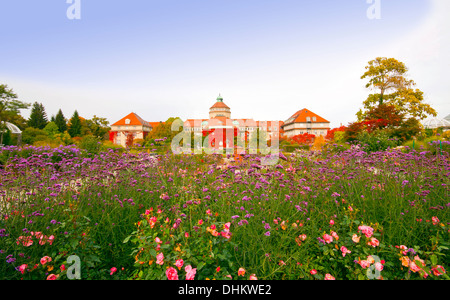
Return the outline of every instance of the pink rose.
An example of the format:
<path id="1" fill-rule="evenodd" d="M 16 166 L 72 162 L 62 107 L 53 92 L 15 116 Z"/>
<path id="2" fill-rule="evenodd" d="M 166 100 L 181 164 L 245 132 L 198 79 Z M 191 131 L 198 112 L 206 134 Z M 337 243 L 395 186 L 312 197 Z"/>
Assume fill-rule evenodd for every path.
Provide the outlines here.
<path id="1" fill-rule="evenodd" d="M 168 279 L 169 280 L 179 280 L 177 270 L 172 267 L 171 267 L 166 270 L 166 275 Z"/>
<path id="2" fill-rule="evenodd" d="M 441 275 L 446 273 L 445 268 L 440 265 L 438 265 L 436 266 L 431 269 L 434 275 L 437 276 L 441 276 Z"/>
<path id="3" fill-rule="evenodd" d="M 59 275 L 51 274 L 49 276 L 48 274 L 47 280 L 58 280 L 56 279 L 60 276 Z"/>
<path id="4" fill-rule="evenodd" d="M 249 280 L 257 280 L 257 278 L 255 274 L 251 274 L 253 275 L 250 275 Z"/>
<path id="5" fill-rule="evenodd" d="M 360 264 L 363 269 L 365 269 L 369 267 L 370 266 L 370 262 L 367 260 L 361 260 L 359 264 Z"/>
<path id="6" fill-rule="evenodd" d="M 114 267 L 110 269 L 110 274 L 112 277 L 113 274 L 117 272 L 117 268 L 115 267 Z"/>
<path id="7" fill-rule="evenodd" d="M 376 270 L 377 270 L 381 272 L 384 268 L 384 267 L 380 262 L 376 262 L 375 265 Z"/>
<path id="8" fill-rule="evenodd" d="M 375 247 L 379 246 L 379 241 L 375 238 L 371 238 L 372 239 L 368 242 L 368 246 L 369 245 L 373 247 Z"/>
<path id="9" fill-rule="evenodd" d="M 372 227 L 364 225 L 361 226 L 360 227 L 359 225 L 358 230 L 361 232 L 368 238 L 370 238 L 373 234 L 374 229 Z"/>
<path id="10" fill-rule="evenodd" d="M 229 222 L 225 224 L 224 225 L 225 230 L 230 230 L 231 223 Z"/>
<path id="11" fill-rule="evenodd" d="M 339 240 L 339 237 L 336 232 L 332 231 L 331 234 L 331 235 L 334 239 Z"/>
<path id="12" fill-rule="evenodd" d="M 48 256 L 46 256 L 42 258 L 41 257 L 40 262 L 43 266 L 44 265 L 47 263 L 51 262 L 52 260 L 52 258 Z"/>
<path id="13" fill-rule="evenodd" d="M 329 243 L 333 242 L 333 237 L 327 234 L 326 233 L 323 237 L 323 238 L 325 241 L 325 242 L 329 244 Z"/>
<path id="14" fill-rule="evenodd" d="M 180 269 L 183 267 L 184 263 L 185 262 L 181 259 L 177 260 L 175 264 L 177 268 L 178 267 Z"/>
<path id="15" fill-rule="evenodd" d="M 36 239 L 40 239 L 42 235 L 42 233 L 40 232 L 35 232 L 34 235 L 36 238 Z M 32 234 L 33 236 L 33 233 Z"/>
<path id="16" fill-rule="evenodd" d="M 352 237 L 353 242 L 358 243 L 359 243 L 360 239 L 360 237 L 356 234 L 355 233 Z"/>
<path id="17" fill-rule="evenodd" d="M 157 259 L 156 264 L 161 265 L 165 264 L 164 263 L 164 257 L 163 253 L 161 253 L 157 255 Z"/>
<path id="18" fill-rule="evenodd" d="M 317 274 L 317 270 L 313 269 L 310 271 L 310 274 L 315 275 Z"/>
<path id="19" fill-rule="evenodd" d="M 18 270 L 19 270 L 23 275 L 28 266 L 27 264 L 24 264 L 20 266 Z"/>
<path id="20" fill-rule="evenodd" d="M 342 253 L 342 256 L 345 257 L 346 255 L 347 254 L 352 252 L 350 251 L 344 246 L 343 245 L 340 249 Z"/>
<path id="21" fill-rule="evenodd" d="M 191 265 L 189 265 L 185 268 L 186 274 L 186 280 L 194 280 L 196 273 L 196 269 L 197 271 L 196 267 L 194 270 Z"/>

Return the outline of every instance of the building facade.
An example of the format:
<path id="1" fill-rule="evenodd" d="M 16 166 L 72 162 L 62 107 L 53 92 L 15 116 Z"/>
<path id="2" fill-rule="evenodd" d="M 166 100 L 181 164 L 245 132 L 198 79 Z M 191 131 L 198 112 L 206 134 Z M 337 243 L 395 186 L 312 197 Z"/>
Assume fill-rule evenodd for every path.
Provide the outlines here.
<path id="1" fill-rule="evenodd" d="M 282 126 L 284 132 L 284 136 L 288 138 L 298 135 L 301 135 L 306 133 L 314 135 L 317 137 L 320 136 L 326 136 L 328 131 L 332 128 L 330 128 L 330 122 L 322 117 L 307 109 L 302 109 L 294 114 L 287 120 L 286 120 Z"/>
<path id="2" fill-rule="evenodd" d="M 212 136 L 220 134 L 220 139 L 212 140 L 212 147 L 219 149 L 234 147 L 234 141 L 247 141 L 258 132 L 264 132 L 260 135 L 267 141 L 284 137 L 290 137 L 301 134 L 308 133 L 318 136 L 322 135 L 325 136 L 330 128 L 330 122 L 314 113 L 306 109 L 301 110 L 297 112 L 285 122 L 279 121 L 259 121 L 252 119 L 235 119 L 231 118 L 231 110 L 229 106 L 224 103 L 223 97 L 219 95 L 214 104 L 209 110 L 209 119 L 189 119 L 184 122 L 184 128 L 185 132 L 190 132 L 197 136 L 204 136 L 208 135 Z M 130 140 L 144 139 L 160 122 L 149 122 L 144 120 L 135 113 L 131 113 L 111 126 L 110 139 L 114 144 L 121 145 L 125 147 Z"/>
<path id="3" fill-rule="evenodd" d="M 219 149 L 233 147 L 235 138 L 237 138 L 237 142 L 242 141 L 247 141 L 259 130 L 265 132 L 264 136 L 266 141 L 281 137 L 280 136 L 281 125 L 284 123 L 280 121 L 256 121 L 253 119 L 235 119 L 231 118 L 231 110 L 229 106 L 224 103 L 224 99 L 219 95 L 215 104 L 209 109 L 209 119 L 187 119 L 184 124 L 185 131 L 190 131 L 194 133 L 194 135 L 204 135 L 209 134 L 213 135 L 219 132 L 223 140 L 219 140 L 216 144 L 214 140 L 214 144 L 209 146 Z"/>
<path id="4" fill-rule="evenodd" d="M 117 145 L 122 145 L 120 146 L 126 147 L 129 141 L 141 140 L 145 139 L 148 134 L 160 123 L 156 122 L 148 122 L 144 120 L 134 112 L 128 115 L 122 119 L 111 125 L 110 137 L 110 141 Z"/>

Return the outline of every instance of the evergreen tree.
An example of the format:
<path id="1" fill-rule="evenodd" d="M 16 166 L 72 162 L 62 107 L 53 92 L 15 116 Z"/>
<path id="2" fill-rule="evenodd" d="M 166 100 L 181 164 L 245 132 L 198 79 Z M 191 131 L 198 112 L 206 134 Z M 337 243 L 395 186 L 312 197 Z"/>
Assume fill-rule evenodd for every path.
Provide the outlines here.
<path id="1" fill-rule="evenodd" d="M 39 129 L 43 129 L 48 123 L 48 121 L 44 106 L 41 103 L 35 102 L 32 107 L 31 113 L 28 122 L 28 126 L 31 127 Z"/>
<path id="2" fill-rule="evenodd" d="M 68 128 L 68 132 L 72 138 L 81 136 L 81 132 L 82 128 L 81 120 L 79 116 L 77 111 L 75 111 L 69 122 Z"/>
<path id="3" fill-rule="evenodd" d="M 57 114 L 55 118 L 54 122 L 58 127 L 59 132 L 64 133 L 67 129 L 67 123 L 64 115 L 61 109 L 60 109 Z"/>

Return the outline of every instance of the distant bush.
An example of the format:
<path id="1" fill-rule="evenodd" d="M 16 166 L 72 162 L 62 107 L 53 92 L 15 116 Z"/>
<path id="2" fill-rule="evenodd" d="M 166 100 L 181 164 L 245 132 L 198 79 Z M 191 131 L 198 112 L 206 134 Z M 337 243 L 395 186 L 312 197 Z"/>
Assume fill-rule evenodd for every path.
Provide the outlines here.
<path id="1" fill-rule="evenodd" d="M 437 140 L 432 140 L 427 143 L 427 148 L 431 153 L 432 154 L 446 154 L 450 153 L 450 143 L 449 141 Z"/>
<path id="2" fill-rule="evenodd" d="M 450 130 L 449 130 L 445 132 L 443 132 L 442 137 L 448 141 L 450 141 Z"/>
<path id="3" fill-rule="evenodd" d="M 47 134 L 46 131 L 39 129 L 28 127 L 22 133 L 22 142 L 25 144 L 32 145 L 40 141 L 48 141 L 49 139 Z"/>
<path id="4" fill-rule="evenodd" d="M 86 136 L 82 138 L 79 144 L 79 147 L 84 150 L 85 150 L 90 154 L 98 154 L 101 150 L 102 152 L 103 148 L 101 140 L 99 138 L 92 136 Z"/>
<path id="5" fill-rule="evenodd" d="M 360 145 L 364 147 L 365 151 L 369 152 L 384 151 L 389 148 L 394 148 L 400 145 L 399 140 L 395 138 L 391 138 L 387 132 L 383 130 L 376 130 L 375 132 L 369 133 L 365 131 L 360 132 L 357 136 L 357 141 Z"/>
<path id="6" fill-rule="evenodd" d="M 422 151 L 426 150 L 426 144 L 422 141 L 417 140 L 415 141 L 411 140 L 404 143 L 403 144 L 404 148 L 404 152 L 409 152 L 414 150 L 418 151 Z"/>

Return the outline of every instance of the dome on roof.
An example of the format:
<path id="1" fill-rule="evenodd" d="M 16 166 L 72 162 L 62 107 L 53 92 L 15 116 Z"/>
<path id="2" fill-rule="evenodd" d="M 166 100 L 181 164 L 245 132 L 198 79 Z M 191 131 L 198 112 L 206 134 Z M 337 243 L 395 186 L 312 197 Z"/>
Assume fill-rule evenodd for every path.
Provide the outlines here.
<path id="1" fill-rule="evenodd" d="M 445 119 L 434 118 L 430 118 L 428 119 L 427 119 L 423 122 L 423 126 L 427 129 L 434 129 L 442 127 L 446 128 L 450 128 L 450 121 L 445 120 Z"/>

